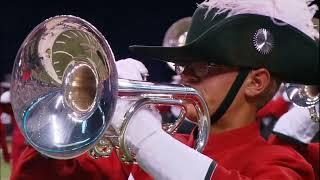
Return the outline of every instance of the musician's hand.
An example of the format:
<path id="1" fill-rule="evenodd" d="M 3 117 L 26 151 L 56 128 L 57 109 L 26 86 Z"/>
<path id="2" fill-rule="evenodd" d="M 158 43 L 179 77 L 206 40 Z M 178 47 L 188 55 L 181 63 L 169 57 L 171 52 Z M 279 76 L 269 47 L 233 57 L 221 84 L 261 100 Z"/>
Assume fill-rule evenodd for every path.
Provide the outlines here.
<path id="1" fill-rule="evenodd" d="M 5 91 L 0 97 L 0 103 L 6 104 L 10 103 L 10 91 Z"/>
<path id="2" fill-rule="evenodd" d="M 117 60 L 116 65 L 118 73 L 118 78 L 132 80 L 142 81 L 143 79 L 143 74 L 147 74 L 148 72 L 147 68 L 139 61 L 131 58 Z M 131 100 L 118 98 L 115 112 L 113 118 L 111 122 L 111 126 L 116 130 L 119 130 L 121 126 L 123 119 L 123 117 L 125 113 L 128 109 L 134 102 L 134 100 Z"/>
<path id="3" fill-rule="evenodd" d="M 303 143 L 310 143 L 310 142 L 319 130 L 319 123 L 317 123 L 312 120 L 311 121 L 310 115 L 307 108 L 298 107 L 294 107 L 291 109 L 286 113 L 282 116 L 280 118 L 275 125 L 274 129 L 273 130 L 274 132 L 279 134 L 284 135 L 293 139 L 299 141 Z M 316 107 L 316 109 L 319 109 L 319 102 Z"/>
<path id="4" fill-rule="evenodd" d="M 142 81 L 144 76 L 148 74 L 148 71 L 146 67 L 139 61 L 131 58 L 127 58 L 127 59 L 118 60 L 116 63 L 116 65 L 118 73 L 118 77 L 122 79 L 124 79 Z"/>
<path id="5" fill-rule="evenodd" d="M 137 111 L 133 117 L 131 118 L 126 131 L 125 137 L 129 147 L 135 153 L 137 152 L 141 143 L 149 136 L 158 131 L 162 131 L 161 121 L 161 117 L 159 113 L 155 109 L 151 108 L 142 108 L 141 110 Z M 139 80 L 139 81 L 143 80 L 143 75 L 148 73 L 148 71 L 144 65 L 140 62 L 136 60 L 129 58 L 130 59 L 120 60 L 116 62 L 119 78 L 127 79 L 132 80 Z M 119 132 L 122 124 L 124 115 L 136 100 L 130 100 L 126 98 L 118 98 L 115 112 L 111 122 L 111 126 L 117 131 Z"/>

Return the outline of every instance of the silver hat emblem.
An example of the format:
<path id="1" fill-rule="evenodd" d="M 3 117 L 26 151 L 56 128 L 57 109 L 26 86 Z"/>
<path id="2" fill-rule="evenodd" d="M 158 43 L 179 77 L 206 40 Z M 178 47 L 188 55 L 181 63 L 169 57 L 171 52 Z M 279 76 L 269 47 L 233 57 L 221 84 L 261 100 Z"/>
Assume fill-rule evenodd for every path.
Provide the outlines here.
<path id="1" fill-rule="evenodd" d="M 273 37 L 271 33 L 266 29 L 264 28 L 260 28 L 262 29 L 258 29 L 255 34 L 253 40 L 255 48 L 257 51 L 263 54 L 269 54 L 271 51 L 273 47 Z"/>

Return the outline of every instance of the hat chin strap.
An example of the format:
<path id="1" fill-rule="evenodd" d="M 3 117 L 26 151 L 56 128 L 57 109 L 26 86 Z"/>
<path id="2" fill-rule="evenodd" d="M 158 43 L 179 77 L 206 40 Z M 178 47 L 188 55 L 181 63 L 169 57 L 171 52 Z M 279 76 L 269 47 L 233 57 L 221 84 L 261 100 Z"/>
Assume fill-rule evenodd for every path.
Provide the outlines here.
<path id="1" fill-rule="evenodd" d="M 235 80 L 227 94 L 222 102 L 216 111 L 211 117 L 211 122 L 212 124 L 218 121 L 224 114 L 228 109 L 232 103 L 237 94 L 243 83 L 250 71 L 250 70 L 245 68 L 241 68 Z"/>

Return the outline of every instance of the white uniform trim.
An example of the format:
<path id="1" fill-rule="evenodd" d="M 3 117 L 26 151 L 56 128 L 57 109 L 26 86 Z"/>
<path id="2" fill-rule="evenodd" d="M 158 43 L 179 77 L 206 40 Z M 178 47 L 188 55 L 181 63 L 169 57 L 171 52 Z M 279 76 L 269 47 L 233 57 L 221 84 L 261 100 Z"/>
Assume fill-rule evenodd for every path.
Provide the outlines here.
<path id="1" fill-rule="evenodd" d="M 280 133 L 300 141 L 301 142 L 306 143 L 310 143 L 313 138 L 319 130 L 319 123 L 317 123 L 310 119 L 310 115 L 307 108 L 297 107 L 295 106 L 282 116 L 277 122 L 273 130 L 275 132 Z M 319 104 L 317 104 L 316 109 L 319 110 Z"/>
<path id="2" fill-rule="evenodd" d="M 158 131 L 142 143 L 136 157 L 139 165 L 143 169 L 156 179 L 167 180 L 198 180 L 205 179 L 207 172 L 212 160 L 208 157 L 181 143 L 163 131 Z"/>

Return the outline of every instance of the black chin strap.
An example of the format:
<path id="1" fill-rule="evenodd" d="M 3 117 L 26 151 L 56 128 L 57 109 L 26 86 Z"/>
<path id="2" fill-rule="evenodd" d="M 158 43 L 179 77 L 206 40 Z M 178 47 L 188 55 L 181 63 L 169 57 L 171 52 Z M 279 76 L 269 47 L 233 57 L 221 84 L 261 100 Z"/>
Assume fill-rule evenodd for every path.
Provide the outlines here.
<path id="1" fill-rule="evenodd" d="M 235 80 L 227 94 L 217 110 L 216 111 L 211 117 L 211 122 L 212 124 L 218 121 L 228 109 L 232 103 L 237 94 L 243 83 L 250 71 L 249 69 L 240 69 L 240 70 Z"/>

